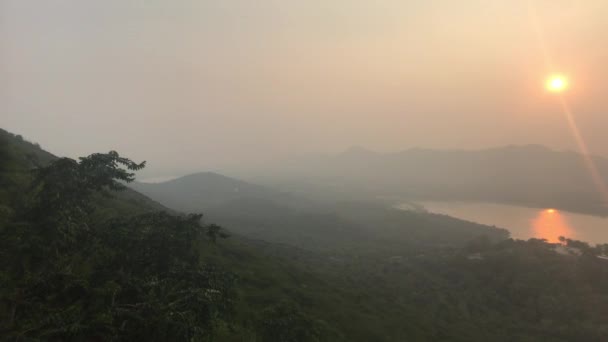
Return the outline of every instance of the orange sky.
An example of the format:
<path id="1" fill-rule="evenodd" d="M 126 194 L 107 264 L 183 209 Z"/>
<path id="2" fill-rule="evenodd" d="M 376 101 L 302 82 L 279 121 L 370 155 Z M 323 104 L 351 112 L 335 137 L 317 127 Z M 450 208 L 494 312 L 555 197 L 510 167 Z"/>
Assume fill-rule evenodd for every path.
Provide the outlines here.
<path id="1" fill-rule="evenodd" d="M 544 83 L 548 72 L 566 73 L 572 84 L 567 96 L 590 151 L 608 156 L 608 137 L 601 128 L 608 127 L 607 103 L 608 55 L 608 2 L 604 0 L 473 0 L 469 1 L 327 0 L 291 1 L 266 0 L 202 1 L 89 1 L 67 0 L 49 2 L 6 0 L 0 2 L 0 97 L 3 127 L 30 137 L 59 154 L 74 156 L 112 148 L 159 163 L 157 167 L 178 164 L 194 169 L 207 168 L 249 158 L 266 158 L 295 153 L 335 152 L 354 144 L 390 152 L 415 146 L 443 148 L 482 148 L 496 145 L 538 143 L 557 148 L 577 148 L 554 98 L 545 92 Z M 194 154 L 202 157 L 193 162 L 188 156 Z"/>

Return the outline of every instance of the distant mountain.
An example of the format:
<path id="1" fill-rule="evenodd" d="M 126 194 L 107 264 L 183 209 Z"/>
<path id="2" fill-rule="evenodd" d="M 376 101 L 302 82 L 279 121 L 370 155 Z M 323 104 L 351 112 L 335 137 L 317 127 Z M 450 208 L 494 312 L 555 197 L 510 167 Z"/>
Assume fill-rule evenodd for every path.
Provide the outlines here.
<path id="1" fill-rule="evenodd" d="M 172 209 L 184 212 L 203 212 L 208 222 L 214 222 L 241 236 L 294 246 L 309 250 L 326 251 L 347 250 L 377 244 L 399 250 L 413 243 L 420 245 L 458 245 L 478 236 L 485 235 L 495 240 L 507 238 L 508 233 L 503 230 L 446 217 L 441 217 L 421 212 L 407 212 L 366 203 L 365 199 L 354 204 L 345 205 L 327 202 L 314 202 L 290 193 L 285 193 L 269 188 L 210 172 L 198 173 L 161 183 L 137 183 L 129 184 L 136 190 Z"/>
<path id="2" fill-rule="evenodd" d="M 435 341 L 501 341 L 506 339 L 521 341 L 606 341 L 605 314 L 608 273 L 603 259 L 592 257 L 603 250 L 573 240 L 584 252 L 581 257 L 556 254 L 551 244 L 533 238 L 527 242 L 507 239 L 506 231 L 449 217 L 417 211 L 403 211 L 363 202 L 346 202 L 327 206 L 324 211 L 308 211 L 292 204 L 294 196 L 214 174 L 195 175 L 169 183 L 176 194 L 185 194 L 196 200 L 205 197 L 198 190 L 221 197 L 209 211 L 212 222 L 224 225 L 236 234 L 226 240 L 216 241 L 193 237 L 181 221 L 143 220 L 136 214 L 154 209 L 155 202 L 134 191 L 127 192 L 143 201 L 131 202 L 128 196 L 93 203 L 100 217 L 88 217 L 83 225 L 67 217 L 70 227 L 79 229 L 81 234 L 47 234 L 57 229 L 51 219 L 42 225 L 18 213 L 20 195 L 29 189 L 32 168 L 53 161 L 56 157 L 13 135 L 0 135 L 0 235 L 2 239 L 0 274 L 4 286 L 0 287 L 0 330 L 4 339 L 49 340 L 117 339 L 134 340 L 133 336 L 152 335 L 151 340 L 178 340 L 203 318 L 213 320 L 214 328 L 205 333 L 215 341 Z M 228 295 L 229 302 L 216 300 L 218 295 Z M 226 315 L 217 314 L 216 307 L 227 309 Z M 357 164 L 359 152 L 350 161 Z M 197 183 L 202 179 L 214 184 Z"/>
<path id="3" fill-rule="evenodd" d="M 112 198 L 98 198 L 98 214 L 106 216 L 158 210 L 205 213 L 205 221 L 220 224 L 234 233 L 242 236 L 314 250 L 332 251 L 339 247 L 343 249 L 351 249 L 376 243 L 399 250 L 408 244 L 461 244 L 477 236 L 485 235 L 495 239 L 504 239 L 508 234 L 503 230 L 446 217 L 441 217 L 423 213 L 406 212 L 374 206 L 360 202 L 357 206 L 314 201 L 295 195 L 210 172 L 202 172 L 160 183 L 144 183 L 136 182 L 128 184 L 131 189 L 118 193 Z M 43 166 L 59 158 L 21 137 L 5 131 L 0 131 L 1 147 L 6 147 L 10 156 L 0 157 L 4 167 L 9 158 L 13 169 L 18 176 L 16 182 L 22 182 L 21 177 L 36 166 Z M 9 185 L 0 188 L 0 206 L 10 203 Z M 352 150 L 353 154 L 371 155 L 375 152 Z"/>
<path id="4" fill-rule="evenodd" d="M 411 149 L 395 153 L 377 153 L 361 148 L 352 148 L 341 154 L 306 161 L 286 169 L 280 185 L 286 190 L 307 192 L 309 196 L 323 196 L 333 192 L 335 198 L 343 197 L 354 198 L 365 196 L 369 198 L 435 200 L 463 200 L 501 202 L 536 207 L 554 207 L 567 210 L 606 215 L 608 211 L 597 185 L 593 181 L 581 155 L 567 151 L 555 151 L 540 145 L 511 146 L 474 151 L 456 150 Z M 608 182 L 608 160 L 600 157 L 590 157 L 597 166 L 604 180 Z M 266 184 L 273 184 L 273 180 L 260 175 L 259 179 Z M 268 174 L 280 174 L 281 165 Z"/>
<path id="5" fill-rule="evenodd" d="M 227 202 L 242 199 L 254 199 L 269 200 L 285 204 L 303 200 L 297 199 L 290 195 L 266 187 L 253 184 L 211 172 L 202 172 L 159 183 L 151 183 L 135 182 L 129 185 L 133 189 L 146 195 L 158 201 L 169 208 L 186 212 L 199 212 L 222 205 Z"/>

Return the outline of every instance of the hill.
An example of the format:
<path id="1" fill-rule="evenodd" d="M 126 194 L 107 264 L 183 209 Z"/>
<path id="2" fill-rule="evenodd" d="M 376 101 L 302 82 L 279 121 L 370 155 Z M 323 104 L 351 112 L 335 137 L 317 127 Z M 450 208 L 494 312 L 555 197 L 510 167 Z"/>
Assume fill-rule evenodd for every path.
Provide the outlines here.
<path id="1" fill-rule="evenodd" d="M 368 251 L 381 251 L 386 254 L 417 250 L 429 247 L 450 246 L 462 246 L 470 240 L 484 235 L 491 240 L 498 241 L 508 238 L 509 234 L 506 230 L 465 221 L 450 217 L 415 211 L 406 211 L 384 207 L 367 202 L 336 203 L 328 206 L 323 210 L 298 210 L 269 201 L 255 200 L 236 200 L 206 211 L 206 218 L 220 224 L 229 230 L 245 237 L 294 246 L 307 250 L 334 255 L 347 255 L 355 251 L 364 254 Z"/>
<path id="2" fill-rule="evenodd" d="M 458 200 L 495 202 L 542 208 L 551 207 L 570 211 L 600 215 L 608 215 L 608 211 L 597 185 L 593 181 L 582 155 L 567 151 L 555 151 L 539 145 L 511 146 L 474 151 L 460 150 L 411 149 L 395 153 L 379 153 L 359 148 L 351 149 L 341 154 L 292 163 L 289 168 L 277 164 L 272 170 L 259 170 L 249 175 L 262 183 L 277 186 L 288 191 L 300 192 L 314 198 L 356 198 L 362 196 L 396 202 L 406 200 Z M 601 157 L 589 156 L 597 166 L 604 181 L 608 181 L 608 160 Z"/>
<path id="3" fill-rule="evenodd" d="M 211 172 L 202 172 L 159 183 L 151 183 L 133 182 L 129 186 L 133 189 L 144 194 L 168 207 L 186 212 L 197 212 L 218 206 L 230 201 L 241 199 L 251 199 L 270 200 L 282 203 L 291 203 L 297 201 L 294 197 L 269 188 L 253 184 Z"/>
<path id="4" fill-rule="evenodd" d="M 608 253 L 608 246 L 593 246 L 565 239 L 563 248 L 577 248 L 577 255 L 556 254 L 554 245 L 541 240 L 517 241 L 504 238 L 503 231 L 438 215 L 393 210 L 359 202 L 336 203 L 324 213 L 303 211 L 268 200 L 238 198 L 221 205 L 236 231 L 263 225 L 287 241 L 276 243 L 234 235 L 225 241 L 222 229 L 212 224 L 200 224 L 201 217 L 156 210 L 153 200 L 133 201 L 116 196 L 110 201 L 102 194 L 133 178 L 131 172 L 144 167 L 114 153 L 92 155 L 78 160 L 58 159 L 33 173 L 31 167 L 41 161 L 28 162 L 10 138 L 0 141 L 0 180 L 6 201 L 2 201 L 6 214 L 0 218 L 0 340 L 48 340 L 247 341 L 311 342 L 326 341 L 600 341 L 608 339 L 608 266 L 598 255 Z"/>
<path id="5" fill-rule="evenodd" d="M 4 173 L 2 188 L 0 188 L 0 205 L 7 205 L 10 201 L 12 196 L 16 192 L 22 191 L 23 184 L 28 182 L 31 177 L 30 171 L 38 167 L 45 166 L 58 159 L 58 157 L 43 149 L 37 144 L 28 141 L 20 135 L 13 134 L 0 128 L 0 145 L 2 149 L 0 156 Z M 126 189 L 125 191 L 114 193 L 114 198 L 98 198 L 100 205 L 108 211 L 119 211 L 122 213 L 145 211 L 170 211 L 170 209 L 131 189 Z"/>
<path id="6" fill-rule="evenodd" d="M 174 210 L 184 212 L 204 212 L 206 220 L 220 224 L 233 232 L 248 238 L 286 244 L 317 251 L 332 251 L 359 248 L 363 245 L 382 244 L 386 246 L 427 245 L 460 245 L 477 236 L 485 235 L 494 240 L 506 239 L 509 233 L 504 230 L 422 212 L 406 212 L 363 201 L 346 203 L 314 202 L 293 194 L 284 193 L 265 187 L 212 173 L 198 173 L 170 181 L 156 184 L 136 183 L 129 186 Z"/>

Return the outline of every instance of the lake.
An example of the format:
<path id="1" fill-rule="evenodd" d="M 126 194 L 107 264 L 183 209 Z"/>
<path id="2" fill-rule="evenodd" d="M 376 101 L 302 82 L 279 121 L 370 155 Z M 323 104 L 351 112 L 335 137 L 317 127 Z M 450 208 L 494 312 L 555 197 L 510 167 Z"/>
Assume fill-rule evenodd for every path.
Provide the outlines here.
<path id="1" fill-rule="evenodd" d="M 584 241 L 593 244 L 608 243 L 608 218 L 568 212 L 549 208 L 545 209 L 538 209 L 501 204 L 470 202 L 438 201 L 417 202 L 430 212 L 444 214 L 466 220 L 507 229 L 511 232 L 511 237 L 519 239 L 544 238 L 552 242 L 557 242 L 559 236 L 564 236 L 572 239 Z M 408 204 L 402 204 L 401 208 L 406 209 L 412 206 Z"/>

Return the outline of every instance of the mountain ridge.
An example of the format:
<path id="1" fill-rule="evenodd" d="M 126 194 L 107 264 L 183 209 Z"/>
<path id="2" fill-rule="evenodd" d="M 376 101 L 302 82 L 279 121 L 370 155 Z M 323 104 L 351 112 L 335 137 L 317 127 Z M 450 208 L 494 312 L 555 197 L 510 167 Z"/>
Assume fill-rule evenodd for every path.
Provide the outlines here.
<path id="1" fill-rule="evenodd" d="M 608 182 L 608 159 L 595 155 L 590 158 L 575 152 L 555 150 L 542 145 L 530 144 L 526 145 L 513 145 L 477 150 L 447 150 L 414 148 L 396 152 L 384 153 L 355 149 L 355 153 L 346 151 L 342 154 L 307 160 L 289 165 L 277 165 L 249 174 L 258 182 L 266 185 L 277 186 L 288 191 L 300 192 L 312 198 L 350 199 L 359 197 L 376 198 L 400 198 L 405 201 L 428 200 L 452 200 L 492 202 L 539 208 L 554 208 L 569 211 L 602 216 L 608 215 L 608 207 L 593 178 L 586 163 L 590 160 L 594 163 L 604 182 Z"/>

